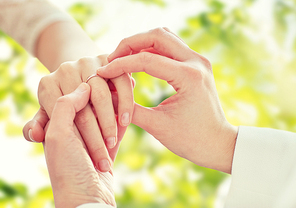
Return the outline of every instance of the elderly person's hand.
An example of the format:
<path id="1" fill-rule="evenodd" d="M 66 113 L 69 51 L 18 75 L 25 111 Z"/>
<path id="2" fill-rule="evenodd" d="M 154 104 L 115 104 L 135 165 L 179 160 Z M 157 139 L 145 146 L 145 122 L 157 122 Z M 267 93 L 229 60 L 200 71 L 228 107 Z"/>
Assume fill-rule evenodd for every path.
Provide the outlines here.
<path id="1" fill-rule="evenodd" d="M 205 58 L 191 49 L 179 38 L 174 34 L 165 28 L 161 28 L 140 34 L 124 39 L 113 53 L 109 57 L 110 63 L 103 67 L 99 68 L 97 73 L 101 76 L 107 78 L 114 78 L 126 73 L 139 72 L 145 72 L 153 76 L 167 81 L 175 89 L 176 94 L 163 101 L 159 106 L 152 108 L 146 108 L 139 105 L 135 106 L 134 114 L 132 122 L 150 133 L 164 145 L 174 153 L 191 161 L 198 165 L 230 173 L 231 171 L 233 155 L 237 132 L 237 128 L 227 122 L 220 104 L 216 89 L 210 62 Z"/>
<path id="2" fill-rule="evenodd" d="M 117 149 L 113 150 L 116 145 L 122 138 L 118 137 L 117 132 L 117 124 L 116 119 L 118 116 L 118 124 L 125 127 L 129 125 L 133 112 L 133 80 L 128 73 L 124 75 L 108 81 L 98 76 L 89 79 L 88 83 L 91 87 L 90 102 L 78 114 L 75 118 L 75 129 L 77 136 L 81 136 L 84 140 L 90 155 L 96 167 L 103 172 L 111 171 L 112 160 Z M 42 142 L 44 138 L 44 133 L 43 129 L 51 115 L 55 102 L 60 96 L 68 94 L 74 91 L 80 83 L 87 81 L 87 78 L 95 73 L 97 68 L 108 63 L 105 55 L 97 57 L 88 57 L 82 58 L 77 61 L 64 63 L 54 72 L 42 78 L 39 85 L 38 94 L 39 101 L 41 108 L 32 121 L 28 122 L 23 130 L 25 138 L 30 141 Z M 112 103 L 112 96 L 118 98 L 118 103 Z M 118 107 L 114 112 L 114 105 Z"/>
<path id="3" fill-rule="evenodd" d="M 100 171 L 96 171 L 84 141 L 75 135 L 75 127 L 74 120 L 77 115 L 88 103 L 90 96 L 90 86 L 83 82 L 75 91 L 67 95 L 61 97 L 57 100 L 51 115 L 51 117 L 46 134 L 44 143 L 45 155 L 53 191 L 56 208 L 76 207 L 82 204 L 89 203 L 102 203 L 111 205 L 116 207 L 112 185 L 113 176 L 110 172 L 102 173 Z M 119 131 L 118 133 L 121 137 L 126 127 L 119 127 Z"/>

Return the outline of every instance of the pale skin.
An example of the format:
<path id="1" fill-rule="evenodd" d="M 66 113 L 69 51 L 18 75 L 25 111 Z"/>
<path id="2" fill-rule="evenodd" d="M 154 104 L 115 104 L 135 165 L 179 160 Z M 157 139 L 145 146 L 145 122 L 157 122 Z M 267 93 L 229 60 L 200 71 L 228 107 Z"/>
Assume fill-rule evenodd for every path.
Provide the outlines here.
<path id="1" fill-rule="evenodd" d="M 218 98 L 210 62 L 205 58 L 192 50 L 174 34 L 165 28 L 160 28 L 124 39 L 109 57 L 110 63 L 98 69 L 97 73 L 102 77 L 111 78 L 130 73 L 145 72 L 150 75 L 167 81 L 176 90 L 176 94 L 165 100 L 158 107 L 148 108 L 136 104 L 134 109 L 132 122 L 151 134 L 172 152 L 198 165 L 229 173 L 231 173 L 232 163 L 238 128 L 230 124 L 226 119 Z M 86 84 L 80 84 L 86 89 L 59 98 L 51 118 L 45 141 L 45 150 L 56 206 L 66 207 L 91 202 L 105 203 L 105 198 L 110 192 L 100 185 L 94 173 L 94 169 L 82 139 L 76 136 L 74 123 L 75 115 L 87 102 L 88 96 L 80 93 L 86 93 L 90 90 Z M 122 137 L 125 131 L 124 127 L 119 127 L 118 136 Z M 81 183 L 81 177 L 73 177 L 71 173 L 88 179 Z M 114 159 L 119 148 L 115 148 Z M 109 181 L 104 186 L 110 187 Z M 71 150 L 75 149 L 75 155 Z M 91 190 L 90 194 L 85 190 Z M 86 178 L 84 174 L 89 174 Z M 49 151 L 54 149 L 58 151 Z"/>
<path id="2" fill-rule="evenodd" d="M 137 104 L 135 106 L 132 122 L 147 131 L 152 135 L 171 151 L 178 155 L 191 161 L 197 165 L 229 173 L 231 173 L 232 163 L 235 145 L 238 131 L 238 127 L 231 125 L 226 119 L 219 100 L 216 89 L 214 79 L 210 62 L 204 57 L 192 50 L 179 38 L 166 28 L 160 28 L 144 33 L 138 34 L 128 38 L 124 39 L 113 53 L 109 55 L 108 59 L 110 63 L 98 69 L 97 74 L 106 78 L 114 78 L 126 73 L 145 72 L 150 75 L 167 81 L 175 90 L 176 94 L 167 99 L 156 107 L 152 108 L 146 108 Z"/>
<path id="3" fill-rule="evenodd" d="M 116 206 L 112 185 L 113 176 L 110 172 L 104 173 L 95 170 L 92 160 L 89 155 L 85 145 L 84 140 L 78 137 L 75 132 L 75 125 L 74 120 L 78 112 L 85 108 L 88 103 L 90 96 L 90 86 L 85 83 L 81 83 L 75 91 L 58 99 L 53 110 L 46 134 L 44 145 L 45 155 L 53 191 L 55 207 L 60 208 L 69 208 L 76 207 L 82 204 L 89 203 L 101 203 L 110 205 L 116 207 Z M 125 127 L 119 127 L 118 133 L 121 138 L 125 131 Z M 116 157 L 117 150 L 114 154 Z"/>
<path id="4" fill-rule="evenodd" d="M 45 29 L 41 34 L 36 45 L 36 56 L 45 66 L 52 73 L 42 79 L 39 85 L 38 94 L 39 102 L 41 107 L 33 120 L 27 123 L 23 130 L 25 138 L 29 141 L 42 142 L 44 139 L 44 133 L 43 129 L 51 115 L 55 103 L 58 98 L 75 90 L 79 84 L 85 81 L 90 75 L 95 74 L 95 70 L 99 67 L 107 63 L 106 56 L 95 57 L 101 52 L 93 41 L 88 37 L 78 24 L 72 21 L 54 23 Z M 77 135 L 83 137 L 89 150 L 91 156 L 96 167 L 103 172 L 111 171 L 113 155 L 108 154 L 114 152 L 113 148 L 115 148 L 122 138 L 118 138 L 116 117 L 118 116 L 118 125 L 126 127 L 130 123 L 133 111 L 133 95 L 132 93 L 133 81 L 129 75 L 125 75 L 119 78 L 111 79 L 108 84 L 102 77 L 95 77 L 88 81 L 92 88 L 91 99 L 92 105 L 88 104 L 79 114 L 75 120 Z M 114 93 L 118 98 L 118 112 L 114 111 L 112 100 Z M 113 91 L 109 89 L 110 84 Z M 92 107 L 96 113 L 93 113 Z"/>

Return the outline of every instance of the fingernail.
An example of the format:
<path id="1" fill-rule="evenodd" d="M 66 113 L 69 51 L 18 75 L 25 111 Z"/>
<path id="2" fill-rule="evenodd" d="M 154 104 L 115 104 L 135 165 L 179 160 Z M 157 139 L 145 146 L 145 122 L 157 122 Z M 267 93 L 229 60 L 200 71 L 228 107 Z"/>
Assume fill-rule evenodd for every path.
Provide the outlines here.
<path id="1" fill-rule="evenodd" d="M 115 137 L 110 137 L 106 139 L 107 147 L 111 149 L 112 148 L 115 146 Z"/>
<path id="2" fill-rule="evenodd" d="M 124 126 L 128 126 L 130 121 L 130 117 L 128 112 L 126 112 L 122 114 L 122 116 L 121 121 Z"/>
<path id="3" fill-rule="evenodd" d="M 87 90 L 86 85 L 82 83 L 83 84 L 80 84 L 76 90 L 76 92 L 81 92 L 79 93 L 86 91 Z"/>
<path id="4" fill-rule="evenodd" d="M 99 170 L 102 172 L 106 172 L 110 171 L 111 168 L 110 165 L 109 161 L 106 159 L 102 159 L 104 160 L 99 161 L 98 166 L 99 166 Z"/>
<path id="5" fill-rule="evenodd" d="M 28 133 L 29 139 L 33 142 L 37 143 L 33 138 L 32 133 L 32 129 L 29 129 Z"/>

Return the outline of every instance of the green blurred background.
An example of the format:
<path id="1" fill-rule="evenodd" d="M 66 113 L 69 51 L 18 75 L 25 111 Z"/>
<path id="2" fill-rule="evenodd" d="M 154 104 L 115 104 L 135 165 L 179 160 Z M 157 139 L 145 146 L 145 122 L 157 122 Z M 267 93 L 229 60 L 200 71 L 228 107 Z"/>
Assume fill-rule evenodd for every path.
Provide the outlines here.
<path id="1" fill-rule="evenodd" d="M 183 38 L 190 47 L 208 58 L 212 64 L 218 93 L 228 120 L 235 125 L 250 125 L 296 131 L 295 91 L 296 87 L 295 53 L 296 47 L 296 0 L 243 0 L 239 1 L 191 0 L 143 0 L 75 1 L 70 0 L 65 2 L 53 1 L 73 16 L 104 52 L 110 53 L 122 38 L 154 27 L 167 26 Z M 42 145 L 26 143 L 22 137 L 22 127 L 34 114 L 38 109 L 36 91 L 40 78 L 48 72 L 40 63 L 29 55 L 16 43 L 0 30 L 0 158 L 0 208 L 54 207 L 52 195 L 43 155 Z M 140 208 L 175 207 L 222 207 L 229 183 L 229 176 L 219 172 L 199 167 L 171 153 L 164 148 L 153 138 L 138 127 L 131 125 L 126 134 L 115 164 L 115 188 L 118 207 L 122 208 L 142 207 Z M 137 83 L 135 91 L 136 102 L 146 106 L 154 106 L 173 93 L 172 89 L 163 81 L 139 73 L 134 75 Z"/>

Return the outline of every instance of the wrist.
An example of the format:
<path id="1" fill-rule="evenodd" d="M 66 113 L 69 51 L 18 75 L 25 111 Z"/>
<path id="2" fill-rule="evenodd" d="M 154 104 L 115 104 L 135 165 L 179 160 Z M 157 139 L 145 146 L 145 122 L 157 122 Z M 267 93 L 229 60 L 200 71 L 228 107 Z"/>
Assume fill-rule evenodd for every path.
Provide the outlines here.
<path id="1" fill-rule="evenodd" d="M 234 156 L 234 152 L 238 131 L 238 127 L 232 125 L 227 122 L 223 125 L 219 124 L 219 128 L 213 129 L 215 128 L 210 128 L 210 132 L 205 139 L 206 142 L 203 144 L 198 144 L 203 146 L 202 152 L 200 148 L 194 148 L 189 151 L 187 159 L 196 164 L 197 165 L 208 168 L 231 174 L 233 157 Z"/>
<path id="2" fill-rule="evenodd" d="M 214 163 L 214 165 L 213 169 L 224 172 L 230 174 L 231 174 L 232 169 L 232 165 L 235 147 L 238 133 L 238 127 L 232 125 L 228 123 L 227 127 L 224 128 L 220 135 L 220 150 L 216 157 L 216 163 Z"/>
<path id="3" fill-rule="evenodd" d="M 96 56 L 101 53 L 101 52 L 94 42 L 92 41 L 82 29 L 75 21 L 60 21 L 62 22 L 57 22 L 50 25 L 46 28 L 42 32 L 37 41 L 36 48 L 36 56 L 50 72 L 54 71 L 64 62 L 77 60 L 82 57 L 89 56 Z"/>

